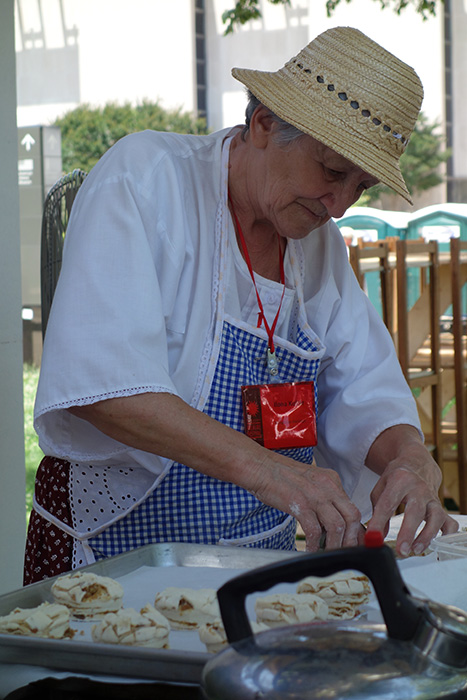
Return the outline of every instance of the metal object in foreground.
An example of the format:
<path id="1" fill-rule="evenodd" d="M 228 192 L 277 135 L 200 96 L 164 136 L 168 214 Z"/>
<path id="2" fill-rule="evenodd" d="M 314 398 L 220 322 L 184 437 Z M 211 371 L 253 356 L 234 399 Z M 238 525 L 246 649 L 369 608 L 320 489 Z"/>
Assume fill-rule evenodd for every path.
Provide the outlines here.
<path id="1" fill-rule="evenodd" d="M 412 597 L 402 580 L 392 551 L 382 544 L 373 548 L 360 547 L 307 555 L 247 572 L 226 583 L 217 592 L 228 639 L 232 646 L 208 662 L 203 671 L 203 686 L 207 700 L 315 700 L 319 699 L 428 700 L 435 698 L 467 698 L 467 615 L 461 610 Z M 350 622 L 322 622 L 272 629 L 253 636 L 245 609 L 245 599 L 250 592 L 264 591 L 281 582 L 295 582 L 307 576 L 326 576 L 345 569 L 357 570 L 367 575 L 374 586 L 385 624 Z"/>

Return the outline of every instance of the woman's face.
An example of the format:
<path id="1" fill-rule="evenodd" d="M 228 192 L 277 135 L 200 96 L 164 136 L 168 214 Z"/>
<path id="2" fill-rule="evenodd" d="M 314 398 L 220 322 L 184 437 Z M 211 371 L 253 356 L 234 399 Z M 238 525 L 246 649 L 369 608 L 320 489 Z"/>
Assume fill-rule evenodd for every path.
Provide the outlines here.
<path id="1" fill-rule="evenodd" d="M 277 132 L 277 123 L 273 123 L 269 125 L 270 132 L 264 147 L 257 152 L 258 160 L 257 176 L 252 186 L 256 194 L 254 206 L 259 212 L 257 217 L 270 222 L 281 236 L 298 239 L 304 237 L 311 231 L 322 225 L 332 217 L 340 218 L 350 206 L 357 201 L 364 190 L 376 184 L 379 181 L 348 160 L 310 136 L 306 135 L 286 145 L 279 144 L 274 136 Z"/>

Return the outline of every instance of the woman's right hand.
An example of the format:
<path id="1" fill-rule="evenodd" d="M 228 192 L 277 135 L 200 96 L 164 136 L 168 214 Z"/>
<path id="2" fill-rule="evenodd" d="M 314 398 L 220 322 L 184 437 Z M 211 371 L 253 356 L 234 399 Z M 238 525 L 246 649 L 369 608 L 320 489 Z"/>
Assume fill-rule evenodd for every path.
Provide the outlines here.
<path id="1" fill-rule="evenodd" d="M 252 489 L 247 489 L 264 503 L 293 515 L 299 522 L 305 535 L 307 551 L 317 551 L 324 541 L 326 549 L 334 549 L 363 543 L 364 531 L 359 510 L 349 499 L 343 488 L 338 474 L 334 471 L 300 463 L 272 452 L 267 451 L 264 462 L 257 472 L 257 485 Z"/>

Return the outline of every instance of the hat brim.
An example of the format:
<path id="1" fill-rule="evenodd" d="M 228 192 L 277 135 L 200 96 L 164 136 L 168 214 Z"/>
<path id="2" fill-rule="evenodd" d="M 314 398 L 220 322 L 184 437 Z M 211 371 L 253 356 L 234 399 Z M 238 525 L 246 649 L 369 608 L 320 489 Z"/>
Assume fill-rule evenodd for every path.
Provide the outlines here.
<path id="1" fill-rule="evenodd" d="M 335 151 L 390 188 L 411 204 L 413 203 L 400 169 L 399 159 L 377 146 L 375 142 L 365 137 L 365 132 L 360 133 L 350 126 L 342 111 L 342 118 L 334 111 L 330 111 L 318 96 L 305 96 L 302 90 L 298 87 L 281 72 L 267 72 L 248 69 L 232 68 L 232 75 L 249 89 L 261 103 L 273 111 L 276 115 Z M 313 111 L 309 107 L 310 99 L 313 99 Z"/>

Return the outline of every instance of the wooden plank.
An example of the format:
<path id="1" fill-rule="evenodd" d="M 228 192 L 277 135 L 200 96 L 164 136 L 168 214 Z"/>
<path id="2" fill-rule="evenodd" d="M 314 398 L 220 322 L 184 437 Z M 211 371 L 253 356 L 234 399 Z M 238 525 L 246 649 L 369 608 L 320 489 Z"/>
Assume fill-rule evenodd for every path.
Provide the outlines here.
<path id="1" fill-rule="evenodd" d="M 427 290 L 425 290 L 408 313 L 410 331 L 409 336 L 409 358 L 412 360 L 429 335 L 429 295 Z M 439 293 L 441 314 L 444 314 L 446 310 L 452 303 L 451 290 L 451 264 L 444 264 L 439 266 Z M 467 263 L 463 263 L 461 267 L 460 278 L 462 286 L 467 282 Z"/>

